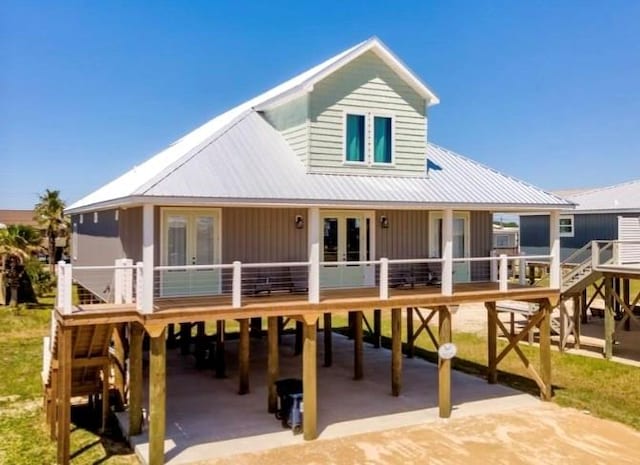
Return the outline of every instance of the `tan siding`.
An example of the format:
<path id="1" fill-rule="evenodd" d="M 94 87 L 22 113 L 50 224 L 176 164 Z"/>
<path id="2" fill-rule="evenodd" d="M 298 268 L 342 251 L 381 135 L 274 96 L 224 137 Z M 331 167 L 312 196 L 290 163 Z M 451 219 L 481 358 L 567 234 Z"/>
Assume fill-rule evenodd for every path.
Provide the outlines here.
<path id="1" fill-rule="evenodd" d="M 119 228 L 123 252 L 125 257 L 131 259 L 135 262 L 142 260 L 142 207 L 137 207 L 120 210 L 119 215 Z"/>
<path id="2" fill-rule="evenodd" d="M 309 167 L 310 171 L 319 171 L 345 173 L 354 173 L 416 175 L 424 175 L 426 139 L 425 101 L 372 52 L 368 52 L 317 84 L 311 94 L 309 105 L 310 131 L 310 146 Z M 385 167 L 356 167 L 343 165 L 344 112 L 350 109 L 394 114 L 394 136 L 395 142 L 394 165 Z"/>
<path id="3" fill-rule="evenodd" d="M 428 249 L 429 233 L 428 235 L 429 218 L 428 211 L 406 210 L 381 210 L 376 212 L 376 254 L 378 258 L 385 257 L 391 259 L 428 258 Z M 389 228 L 383 229 L 380 224 L 380 219 L 383 215 L 387 217 L 389 222 Z"/>
<path id="4" fill-rule="evenodd" d="M 492 246 L 492 216 L 491 212 L 473 211 L 470 216 L 470 248 L 472 257 L 489 257 Z M 471 281 L 487 281 L 490 277 L 490 266 L 488 262 L 479 262 L 475 263 L 471 263 Z"/>
<path id="5" fill-rule="evenodd" d="M 231 208 L 222 208 L 222 255 L 223 263 L 230 263 L 236 260 L 248 262 L 307 261 L 307 209 Z M 294 224 L 296 215 L 301 215 L 305 220 L 305 227 L 301 229 L 296 229 Z"/>

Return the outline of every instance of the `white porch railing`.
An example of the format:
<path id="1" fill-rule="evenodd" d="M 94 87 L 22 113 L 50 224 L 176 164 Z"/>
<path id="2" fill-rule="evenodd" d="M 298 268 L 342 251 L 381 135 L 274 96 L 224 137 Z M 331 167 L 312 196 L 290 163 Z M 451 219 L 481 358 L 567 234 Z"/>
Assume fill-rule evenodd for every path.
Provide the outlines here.
<path id="1" fill-rule="evenodd" d="M 552 255 L 526 256 L 502 256 L 452 258 L 448 267 L 445 258 L 411 259 L 395 259 L 381 258 L 377 260 L 328 262 L 316 260 L 292 262 L 244 263 L 237 261 L 226 264 L 163 266 L 153 266 L 152 293 L 145 292 L 145 268 L 142 262 L 134 263 L 129 259 L 118 259 L 113 266 L 74 266 L 63 263 L 58 264 L 58 284 L 57 309 L 64 314 L 71 314 L 73 307 L 73 282 L 98 290 L 104 302 L 123 305 L 134 305 L 140 312 L 145 308 L 153 308 L 153 298 L 181 298 L 193 296 L 210 296 L 213 302 L 241 308 L 245 299 L 280 293 L 295 294 L 311 303 L 318 302 L 320 290 L 343 288 L 378 288 L 379 300 L 389 300 L 390 289 L 420 286 L 438 286 L 441 295 L 453 295 L 454 283 L 471 282 L 471 274 L 464 278 L 456 274 L 456 265 L 467 263 L 477 281 L 489 279 L 498 283 L 499 290 L 504 292 L 509 289 L 508 263 L 517 261 L 524 270 L 527 260 L 553 260 Z M 146 295 L 151 295 L 151 305 L 145 306 L 143 301 Z M 486 263 L 485 267 L 478 267 L 479 263 Z"/>

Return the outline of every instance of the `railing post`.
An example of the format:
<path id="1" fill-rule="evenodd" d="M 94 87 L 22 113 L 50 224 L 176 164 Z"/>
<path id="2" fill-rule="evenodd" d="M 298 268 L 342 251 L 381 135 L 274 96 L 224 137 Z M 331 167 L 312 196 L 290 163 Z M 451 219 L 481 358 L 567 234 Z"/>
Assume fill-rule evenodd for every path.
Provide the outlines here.
<path id="1" fill-rule="evenodd" d="M 233 264 L 232 292 L 232 304 L 233 308 L 241 308 L 242 304 L 242 270 L 240 261 L 234 261 Z"/>
<path id="2" fill-rule="evenodd" d="M 114 304 L 120 304 L 124 303 L 124 289 L 125 285 L 124 280 L 124 271 L 121 267 L 123 266 L 123 259 L 116 259 L 114 263 L 115 268 L 114 271 Z"/>
<path id="3" fill-rule="evenodd" d="M 380 292 L 380 300 L 388 300 L 389 297 L 388 268 L 389 263 L 387 258 L 380 258 L 380 274 L 379 278 Z"/>
<path id="4" fill-rule="evenodd" d="M 620 257 L 620 245 L 618 241 L 613 241 L 612 252 L 612 264 L 617 265 L 622 265 Z"/>
<path id="5" fill-rule="evenodd" d="M 549 273 L 550 288 L 559 289 L 561 286 L 560 241 L 559 233 L 560 223 L 559 221 L 560 215 L 559 211 L 550 211 L 550 251 L 551 259 Z"/>
<path id="6" fill-rule="evenodd" d="M 309 262 L 309 271 L 308 276 L 309 280 L 308 287 L 309 291 L 308 299 L 310 303 L 320 303 L 320 247 L 319 243 L 320 237 L 320 219 L 319 208 L 313 207 L 308 209 L 308 240 Z"/>
<path id="7" fill-rule="evenodd" d="M 442 271 L 442 275 L 441 279 L 442 283 L 441 289 L 443 295 L 449 296 L 453 294 L 453 212 L 450 208 L 443 211 L 442 243 L 443 257 Z"/>
<path id="8" fill-rule="evenodd" d="M 144 281 L 142 299 L 142 311 L 145 313 L 153 313 L 154 283 L 154 206 L 150 204 L 143 204 L 143 265 L 144 269 L 143 278 Z"/>
<path id="9" fill-rule="evenodd" d="M 592 269 L 596 270 L 595 269 L 599 264 L 599 244 L 597 241 L 593 240 L 592 242 L 591 240 L 592 263 Z"/>
<path id="10" fill-rule="evenodd" d="M 72 264 L 64 264 L 64 275 L 63 282 L 64 290 L 62 306 L 63 308 L 63 314 L 71 314 L 72 310 L 72 297 L 73 293 L 72 288 Z"/>
<path id="11" fill-rule="evenodd" d="M 520 259 L 518 263 L 519 271 L 519 284 L 524 286 L 525 284 L 526 286 L 526 258 L 524 257 L 525 253 L 522 253 Z"/>
<path id="12" fill-rule="evenodd" d="M 500 292 L 506 292 L 508 289 L 508 262 L 506 254 L 500 254 L 499 275 L 499 288 Z"/>
<path id="13" fill-rule="evenodd" d="M 56 308 L 62 311 L 64 299 L 64 267 L 66 263 L 62 260 L 58 262 L 56 273 L 57 279 Z"/>
<path id="14" fill-rule="evenodd" d="M 144 269 L 143 262 L 136 262 L 136 309 L 141 312 L 143 308 L 144 282 Z"/>
<path id="15" fill-rule="evenodd" d="M 498 281 L 498 262 L 495 260 L 491 260 L 490 263 L 490 279 L 493 283 Z M 495 250 L 491 250 L 491 257 L 497 257 L 497 251 Z"/>

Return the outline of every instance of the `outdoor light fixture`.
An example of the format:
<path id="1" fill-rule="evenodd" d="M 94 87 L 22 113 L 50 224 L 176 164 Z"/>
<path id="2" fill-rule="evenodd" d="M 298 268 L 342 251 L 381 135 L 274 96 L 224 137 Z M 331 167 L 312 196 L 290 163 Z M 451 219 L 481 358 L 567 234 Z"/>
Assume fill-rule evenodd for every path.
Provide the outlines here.
<path id="1" fill-rule="evenodd" d="M 296 215 L 295 220 L 295 225 L 296 229 L 302 229 L 304 226 L 304 220 L 302 216 L 300 215 Z"/>
<path id="2" fill-rule="evenodd" d="M 387 217 L 385 216 L 381 216 L 380 219 L 380 223 L 382 228 L 386 229 L 389 228 L 389 221 Z"/>

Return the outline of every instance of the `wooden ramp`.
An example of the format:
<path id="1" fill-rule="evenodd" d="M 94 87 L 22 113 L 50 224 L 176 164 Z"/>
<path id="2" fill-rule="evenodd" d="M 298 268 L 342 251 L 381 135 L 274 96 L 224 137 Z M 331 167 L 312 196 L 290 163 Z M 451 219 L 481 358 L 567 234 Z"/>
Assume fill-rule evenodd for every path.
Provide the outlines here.
<path id="1" fill-rule="evenodd" d="M 94 401 L 99 395 L 102 400 L 102 425 L 104 429 L 109 411 L 109 379 L 111 363 L 110 348 L 116 324 L 99 324 L 66 328 L 52 327 L 52 336 L 45 338 L 44 347 L 42 376 L 44 392 L 44 404 L 47 422 L 50 426 L 51 438 L 58 441 L 58 463 L 64 463 L 68 460 L 70 409 L 70 398 L 78 396 L 89 396 Z"/>

